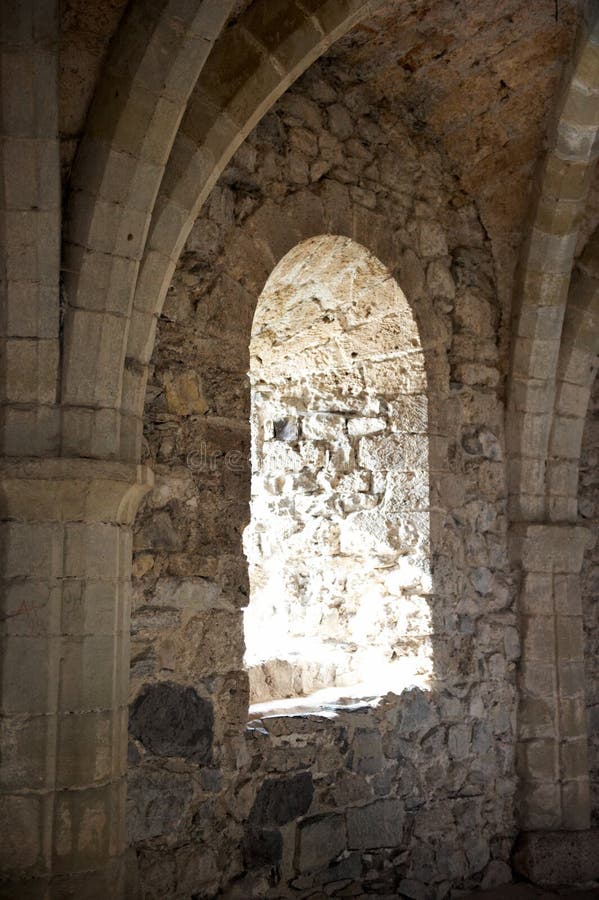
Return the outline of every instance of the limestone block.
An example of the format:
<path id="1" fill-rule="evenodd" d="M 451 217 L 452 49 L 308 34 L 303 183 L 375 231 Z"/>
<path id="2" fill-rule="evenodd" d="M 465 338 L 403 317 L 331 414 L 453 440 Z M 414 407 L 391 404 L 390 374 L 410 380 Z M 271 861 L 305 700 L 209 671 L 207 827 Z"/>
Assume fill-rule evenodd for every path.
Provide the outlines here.
<path id="1" fill-rule="evenodd" d="M 537 697 L 523 693 L 521 700 L 519 715 L 519 727 L 521 739 L 534 738 L 552 738 L 554 734 L 555 700 L 554 696 L 544 697 Z"/>
<path id="2" fill-rule="evenodd" d="M 456 291 L 455 284 L 450 269 L 442 260 L 436 260 L 428 264 L 426 278 L 427 287 L 433 296 L 448 300 L 454 300 Z"/>
<path id="3" fill-rule="evenodd" d="M 127 717 L 127 708 L 121 710 L 93 711 L 78 716 L 66 715 L 59 716 L 57 726 L 57 748 L 56 752 L 57 766 L 56 776 L 58 789 L 91 786 L 96 783 L 120 778 L 126 774 L 125 762 L 115 750 L 112 740 L 113 728 L 116 735 L 123 726 L 123 737 L 126 733 Z"/>
<path id="4" fill-rule="evenodd" d="M 176 657 L 178 670 L 186 679 L 190 678 L 194 681 L 201 676 L 236 671 L 242 668 L 244 648 L 242 613 L 215 610 L 190 616 L 182 632 L 179 649 Z"/>
<path id="5" fill-rule="evenodd" d="M 579 659 L 574 661 L 558 661 L 558 672 L 561 697 L 570 698 L 580 696 L 581 691 L 585 681 L 583 660 Z"/>
<path id="6" fill-rule="evenodd" d="M 384 762 L 383 757 L 381 735 L 377 732 L 372 731 L 365 729 L 357 729 L 353 738 L 351 755 L 352 767 L 354 770 L 366 775 L 372 775 L 381 771 Z"/>
<path id="7" fill-rule="evenodd" d="M 531 661 L 524 655 L 520 668 L 520 684 L 526 693 L 538 698 L 548 698 L 553 696 L 557 696 L 557 675 L 554 663 L 551 657 L 544 663 L 537 660 Z"/>
<path id="8" fill-rule="evenodd" d="M 63 586 L 60 622 L 60 631 L 66 635 L 113 635 L 123 627 L 127 605 L 125 586 L 104 581 L 89 582 L 85 583 L 69 579 Z"/>
<path id="9" fill-rule="evenodd" d="M 124 802 L 124 783 L 116 783 L 80 791 L 61 791 L 56 794 L 56 829 L 54 835 L 53 860 L 55 873 L 67 872 L 79 865 L 90 869 L 103 866 L 113 850 L 115 855 L 124 851 L 124 837 L 119 826 L 119 805 Z"/>
<path id="10" fill-rule="evenodd" d="M 421 394 L 426 391 L 426 375 L 420 354 L 413 353 L 405 358 L 383 360 L 374 362 L 365 362 L 363 367 L 366 386 L 389 399 L 394 399 L 399 394 Z"/>
<path id="11" fill-rule="evenodd" d="M 68 369 L 65 402 L 71 405 L 88 402 L 94 405 L 111 406 L 118 396 L 118 387 L 124 352 L 126 333 L 124 327 L 124 320 L 120 317 L 78 309 L 72 312 L 66 324 L 65 342 L 66 362 Z"/>
<path id="12" fill-rule="evenodd" d="M 588 774 L 588 762 L 582 757 L 579 761 L 579 768 L 584 768 L 585 772 L 584 776 L 573 780 L 565 780 L 562 784 L 562 826 L 569 830 L 580 830 L 589 828 L 591 821 L 590 796 Z"/>
<path id="13" fill-rule="evenodd" d="M 58 338 L 59 322 L 59 308 L 56 285 L 46 285 L 28 281 L 14 281 L 5 285 L 5 314 L 6 318 L 4 328 L 6 337 L 26 337 L 44 339 L 54 339 Z"/>
<path id="14" fill-rule="evenodd" d="M 44 797 L 35 795 L 21 796 L 3 795 L 0 799 L 0 825 L 4 837 L 0 850 L 0 864 L 4 873 L 26 869 L 34 866 L 38 861 L 42 853 L 42 839 L 44 828 Z"/>
<path id="15" fill-rule="evenodd" d="M 48 749 L 54 741 L 56 724 L 53 717 L 46 715 L 31 716 L 27 715 L 3 716 L 0 722 L 0 738 L 2 742 L 2 758 L 0 762 L 0 784 L 2 792 L 6 792 L 36 789 L 41 790 L 50 788 L 50 773 L 48 769 Z"/>
<path id="16" fill-rule="evenodd" d="M 362 438 L 360 442 L 358 458 L 361 465 L 369 469 L 396 470 L 407 473 L 422 470 L 426 471 L 428 459 L 428 441 L 425 435 L 401 434 L 393 434 Z"/>
<path id="17" fill-rule="evenodd" d="M 522 631 L 523 653 L 526 660 L 544 662 L 548 662 L 555 659 L 555 652 L 557 624 L 552 615 L 544 616 L 537 615 L 522 617 Z"/>
<path id="18" fill-rule="evenodd" d="M 126 701 L 126 674 L 123 670 L 124 660 L 118 659 L 118 642 L 113 635 L 89 636 L 81 637 L 67 637 L 63 639 L 61 649 L 62 659 L 59 708 L 62 712 L 69 713 L 80 712 L 95 709 L 109 710 L 116 701 L 119 705 Z"/>
<path id="19" fill-rule="evenodd" d="M 418 246 L 420 254 L 425 257 L 446 256 L 448 252 L 447 241 L 445 233 L 439 222 L 432 221 L 422 221 L 418 223 Z"/>
<path id="20" fill-rule="evenodd" d="M 58 368 L 58 346 L 56 340 L 2 340 L 2 367 L 4 371 L 2 400 L 9 403 L 38 403 L 53 404 L 56 400 L 57 374 Z"/>
<path id="21" fill-rule="evenodd" d="M 303 436 L 311 440 L 317 440 L 336 441 L 344 436 L 346 428 L 346 422 L 345 417 L 331 413 L 330 414 L 318 413 L 302 418 L 302 432 Z"/>
<path id="22" fill-rule="evenodd" d="M 556 615 L 557 654 L 558 660 L 571 661 L 582 661 L 584 653 L 583 625 L 582 616 L 568 615 Z"/>
<path id="23" fill-rule="evenodd" d="M 471 747 L 472 731 L 470 725 L 454 725 L 449 728 L 448 733 L 448 751 L 451 758 L 456 759 L 464 759 L 471 753 Z"/>
<path id="24" fill-rule="evenodd" d="M 564 574 L 578 572 L 582 563 L 582 557 L 585 549 L 592 540 L 585 528 L 572 525 L 519 524 L 514 527 L 510 540 L 511 551 L 514 561 L 521 562 L 525 570 L 536 573 L 549 572 Z"/>
<path id="25" fill-rule="evenodd" d="M 385 495 L 383 503 L 386 510 L 399 512 L 412 510 L 425 510 L 429 508 L 429 481 L 427 476 L 420 472 L 398 472 L 392 471 L 387 474 Z"/>
<path id="26" fill-rule="evenodd" d="M 66 575 L 70 577 L 87 577 L 100 579 L 105 578 L 109 579 L 117 577 L 118 571 L 117 566 L 118 562 L 120 529 L 118 525 L 100 524 L 86 524 L 72 523 L 65 526 L 65 555 L 64 570 Z"/>
<path id="27" fill-rule="evenodd" d="M 573 781 L 588 782 L 588 752 L 586 739 L 583 738 L 560 742 L 560 771 L 562 781 Z M 585 803 L 580 802 L 581 797 L 576 798 L 572 797 L 572 801 L 577 800 L 576 805 L 580 808 L 588 809 L 588 796 Z M 586 789 L 588 795 L 588 785 Z M 576 827 L 574 826 L 568 825 L 568 827 Z"/>
<path id="28" fill-rule="evenodd" d="M 524 829 L 540 829 L 549 830 L 559 828 L 561 824 L 560 786 L 553 781 L 528 781 L 521 781 L 521 794 L 519 800 L 520 820 Z"/>
<path id="29" fill-rule="evenodd" d="M 570 271 L 577 238 L 577 230 L 566 232 L 562 234 L 551 234 L 544 232 L 539 228 L 533 226 L 527 257 L 527 267 L 535 271 L 544 271 L 559 275 Z"/>
<path id="30" fill-rule="evenodd" d="M 586 737 L 586 709 L 583 695 L 577 697 L 561 697 L 559 705 L 559 715 L 560 737 L 563 739 L 576 739 Z"/>
<path id="31" fill-rule="evenodd" d="M 552 738 L 542 740 L 520 741 L 518 745 L 516 766 L 521 778 L 550 782 L 558 779 L 558 762 L 556 752 L 556 741 Z"/>

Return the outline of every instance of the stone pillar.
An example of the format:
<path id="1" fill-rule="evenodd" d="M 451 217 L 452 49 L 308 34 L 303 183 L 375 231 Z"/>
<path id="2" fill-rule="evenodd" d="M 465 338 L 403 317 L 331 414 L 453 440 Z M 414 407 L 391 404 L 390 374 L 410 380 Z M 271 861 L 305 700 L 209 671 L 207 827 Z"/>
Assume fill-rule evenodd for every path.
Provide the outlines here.
<path id="1" fill-rule="evenodd" d="M 76 898 L 124 897 L 126 893 L 123 859 L 126 846 L 124 819 L 127 734 L 131 549 L 131 523 L 140 499 L 151 484 L 151 472 L 139 466 L 82 459 L 3 460 L 0 464 L 0 566 L 1 570 L 0 743 L 2 750 L 0 773 L 0 898 Z"/>
<path id="2" fill-rule="evenodd" d="M 522 570 L 520 605 L 522 652 L 519 680 L 520 687 L 518 769 L 520 780 L 520 826 L 525 831 L 581 830 L 590 828 L 590 810 L 586 715 L 584 689 L 583 628 L 579 578 L 583 555 L 589 541 L 587 529 L 570 524 L 531 524 L 521 523 L 513 526 L 511 539 L 513 560 Z"/>

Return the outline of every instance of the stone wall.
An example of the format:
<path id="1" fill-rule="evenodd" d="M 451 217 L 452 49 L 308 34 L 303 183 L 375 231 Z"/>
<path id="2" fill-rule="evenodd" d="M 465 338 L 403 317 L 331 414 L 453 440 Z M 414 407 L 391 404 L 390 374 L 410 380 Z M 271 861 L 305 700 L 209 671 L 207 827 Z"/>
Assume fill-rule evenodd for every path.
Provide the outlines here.
<path id="1" fill-rule="evenodd" d="M 156 486 L 139 514 L 134 542 L 129 823 L 147 897 L 210 897 L 240 881 L 240 896 L 263 896 L 269 878 L 273 896 L 289 896 L 295 878 L 306 895 L 332 871 L 337 881 L 366 879 L 383 896 L 407 879 L 415 897 L 446 897 L 449 888 L 504 878 L 514 826 L 515 669 L 519 647 L 506 542 L 502 373 L 498 353 L 499 313 L 490 245 L 472 204 L 440 155 L 423 141 L 411 142 L 395 111 L 336 62 L 316 65 L 262 122 L 238 152 L 196 223 L 171 286 L 159 328 L 146 403 L 146 456 L 156 471 Z M 432 590 L 428 596 L 435 690 L 387 697 L 377 710 L 344 712 L 337 718 L 277 719 L 247 731 L 248 679 L 243 667 L 243 611 L 250 591 L 241 537 L 250 517 L 249 343 L 255 304 L 278 259 L 303 240 L 328 232 L 350 237 L 379 257 L 405 292 L 421 336 L 429 389 Z M 287 790 L 271 781 L 294 775 L 300 798 L 291 810 L 279 810 L 277 797 Z M 442 865 L 431 870 L 431 857 L 437 844 Z M 459 831 L 468 832 L 463 851 L 457 849 Z"/>
<path id="2" fill-rule="evenodd" d="M 585 669 L 588 729 L 589 733 L 589 763 L 591 787 L 592 814 L 594 825 L 599 824 L 599 541 L 595 540 L 595 545 L 586 552 L 581 575 L 581 587 L 585 632 Z M 599 534 L 599 379 L 595 380 L 583 436 L 579 483 L 579 522 L 589 528 L 596 538 Z"/>

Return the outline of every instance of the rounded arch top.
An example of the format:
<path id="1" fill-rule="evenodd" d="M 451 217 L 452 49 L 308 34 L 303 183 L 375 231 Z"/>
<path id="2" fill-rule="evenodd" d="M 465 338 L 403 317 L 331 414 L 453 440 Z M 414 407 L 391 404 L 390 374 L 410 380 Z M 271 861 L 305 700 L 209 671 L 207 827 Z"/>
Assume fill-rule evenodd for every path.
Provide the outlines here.
<path id="1" fill-rule="evenodd" d="M 423 390 L 426 386 L 421 340 L 415 320 L 405 295 L 393 274 L 371 251 L 351 238 L 332 234 L 322 234 L 300 242 L 283 256 L 270 275 L 259 298 L 254 316 L 250 346 L 250 373 L 262 378 L 267 370 L 270 377 L 283 376 L 291 372 L 297 376 L 342 369 L 376 380 L 376 370 L 386 362 L 387 368 L 395 366 L 398 388 Z M 393 378 L 387 388 L 393 392 Z"/>

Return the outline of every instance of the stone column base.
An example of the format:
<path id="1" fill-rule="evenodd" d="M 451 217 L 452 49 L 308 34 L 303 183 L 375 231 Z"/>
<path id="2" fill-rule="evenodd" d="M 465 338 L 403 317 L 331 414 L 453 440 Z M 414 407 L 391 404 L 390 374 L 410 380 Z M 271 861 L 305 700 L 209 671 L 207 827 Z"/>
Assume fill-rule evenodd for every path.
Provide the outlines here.
<path id="1" fill-rule="evenodd" d="M 551 886 L 585 884 L 599 879 L 599 828 L 580 831 L 540 831 L 522 832 L 517 839 L 512 860 L 514 870 L 534 884 L 541 886 Z"/>
<path id="2" fill-rule="evenodd" d="M 100 870 L 56 876 L 47 876 L 27 878 L 10 878 L 0 880 L 0 900 L 66 900 L 71 897 L 80 900 L 106 900 L 106 898 L 122 897 L 126 900 L 141 900 L 135 852 L 129 848 L 121 857 L 112 860 Z"/>

